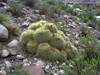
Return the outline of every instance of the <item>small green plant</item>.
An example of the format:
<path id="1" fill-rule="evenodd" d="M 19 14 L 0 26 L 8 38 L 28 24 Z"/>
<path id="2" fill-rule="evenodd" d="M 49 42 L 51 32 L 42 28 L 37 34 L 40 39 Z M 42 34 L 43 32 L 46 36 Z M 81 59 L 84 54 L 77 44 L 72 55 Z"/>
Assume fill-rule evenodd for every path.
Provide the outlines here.
<path id="1" fill-rule="evenodd" d="M 17 74 L 18 74 L 19 68 L 19 66 L 17 65 L 15 66 L 14 67 L 14 73 Z"/>
<path id="2" fill-rule="evenodd" d="M 97 35 L 93 35 L 92 37 L 92 34 L 87 31 L 85 31 L 86 35 L 86 37 L 83 37 L 82 35 L 80 45 L 81 45 L 81 47 L 82 45 L 85 50 L 84 54 L 83 52 L 85 59 L 89 58 L 90 59 L 95 58 L 95 59 L 99 56 L 100 50 L 100 44 L 97 43 L 98 37 L 97 39 Z M 83 45 L 84 45 L 85 46 L 83 46 Z"/>
<path id="3" fill-rule="evenodd" d="M 9 55 L 11 55 L 11 51 L 9 51 Z"/>
<path id="4" fill-rule="evenodd" d="M 87 18 L 83 18 L 83 19 L 85 23 L 90 20 Z"/>
<path id="5" fill-rule="evenodd" d="M 30 75 L 30 72 L 29 74 L 28 69 L 25 69 L 24 72 L 23 72 L 19 75 Z"/>

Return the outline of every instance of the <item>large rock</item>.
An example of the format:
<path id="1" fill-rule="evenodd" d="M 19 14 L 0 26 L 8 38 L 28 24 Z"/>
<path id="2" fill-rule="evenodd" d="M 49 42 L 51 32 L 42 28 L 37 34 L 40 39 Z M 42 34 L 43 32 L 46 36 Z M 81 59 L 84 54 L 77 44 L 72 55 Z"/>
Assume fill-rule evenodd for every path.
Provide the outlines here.
<path id="1" fill-rule="evenodd" d="M 7 28 L 0 24 L 0 41 L 6 41 L 8 38 L 8 32 Z"/>
<path id="2" fill-rule="evenodd" d="M 28 73 L 30 73 L 30 75 L 45 75 L 45 74 L 42 68 L 37 66 L 32 66 L 26 65 L 28 66 L 25 66 L 20 70 L 18 75 L 20 75 L 24 70 L 28 69 Z"/>

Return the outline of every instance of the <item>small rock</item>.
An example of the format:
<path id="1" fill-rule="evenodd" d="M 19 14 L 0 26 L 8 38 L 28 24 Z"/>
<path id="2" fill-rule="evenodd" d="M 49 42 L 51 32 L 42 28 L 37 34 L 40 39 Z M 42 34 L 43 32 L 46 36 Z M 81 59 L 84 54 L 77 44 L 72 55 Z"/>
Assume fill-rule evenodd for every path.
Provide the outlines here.
<path id="1" fill-rule="evenodd" d="M 45 15 L 41 15 L 42 18 L 45 18 Z"/>
<path id="2" fill-rule="evenodd" d="M 7 28 L 0 24 L 0 41 L 7 41 L 8 37 L 8 32 Z"/>
<path id="3" fill-rule="evenodd" d="M 7 75 L 6 71 L 5 70 L 1 70 L 0 73 L 0 75 Z"/>
<path id="4" fill-rule="evenodd" d="M 5 67 L 7 65 L 3 64 L 0 64 L 0 67 Z"/>
<path id="5" fill-rule="evenodd" d="M 59 65 L 59 69 L 63 68 L 62 67 L 62 65 Z"/>
<path id="6" fill-rule="evenodd" d="M 59 64 L 59 61 L 56 61 L 57 64 Z"/>
<path id="7" fill-rule="evenodd" d="M 16 58 L 19 59 L 24 59 L 25 57 L 21 55 L 17 55 Z"/>
<path id="8" fill-rule="evenodd" d="M 23 66 L 26 66 L 31 64 L 26 63 L 25 62 Z"/>
<path id="9" fill-rule="evenodd" d="M 75 28 L 75 26 L 73 24 L 69 25 L 73 28 Z"/>
<path id="10" fill-rule="evenodd" d="M 6 67 L 8 68 L 12 67 L 11 63 L 9 61 L 5 61 Z"/>
<path id="11" fill-rule="evenodd" d="M 39 64 L 40 67 L 44 67 L 44 62 L 42 61 L 37 61 L 36 64 Z"/>
<path id="12" fill-rule="evenodd" d="M 28 59 L 24 59 L 23 62 L 24 63 L 28 63 Z"/>
<path id="13" fill-rule="evenodd" d="M 73 20 L 72 22 L 71 18 L 69 22 L 73 23 Z"/>
<path id="14" fill-rule="evenodd" d="M 65 75 L 64 70 L 60 70 L 59 72 L 61 75 Z"/>
<path id="15" fill-rule="evenodd" d="M 37 58 L 34 58 L 35 63 L 37 60 Z"/>
<path id="16" fill-rule="evenodd" d="M 10 54 L 9 53 L 8 51 L 4 49 L 3 51 L 2 49 L 2 53 L 1 55 L 2 57 L 6 57 Z"/>
<path id="17" fill-rule="evenodd" d="M 75 41 L 74 44 L 76 47 L 80 44 L 79 43 L 78 41 Z"/>
<path id="18" fill-rule="evenodd" d="M 25 66 L 20 70 L 18 75 L 19 75 L 26 69 L 28 69 L 28 71 L 30 74 L 31 75 L 45 75 L 45 74 L 42 68 L 38 66 L 32 66 L 26 65 L 28 66 Z"/>
<path id="19" fill-rule="evenodd" d="M 35 15 L 36 14 L 39 14 L 39 10 L 34 10 Z"/>
<path id="20" fill-rule="evenodd" d="M 65 66 L 66 64 L 67 63 L 62 63 L 62 66 Z"/>
<path id="21" fill-rule="evenodd" d="M 69 65 L 69 67 L 73 69 L 75 67 L 73 65 Z"/>
<path id="22" fill-rule="evenodd" d="M 11 50 L 11 55 L 17 55 L 17 51 L 16 50 L 12 50 L 11 48 L 10 52 Z"/>
<path id="23" fill-rule="evenodd" d="M 11 41 L 8 45 L 8 47 L 16 47 L 18 43 L 18 41 L 16 40 Z"/>
<path id="24" fill-rule="evenodd" d="M 25 22 L 24 22 L 21 27 L 28 27 L 29 25 L 29 23 Z"/>
<path id="25" fill-rule="evenodd" d="M 60 75 L 58 73 L 54 73 L 54 75 Z"/>
<path id="26" fill-rule="evenodd" d="M 48 65 L 44 68 L 46 69 L 49 69 L 50 65 Z"/>
<path id="27" fill-rule="evenodd" d="M 98 36 L 99 41 L 100 40 L 100 36 Z"/>

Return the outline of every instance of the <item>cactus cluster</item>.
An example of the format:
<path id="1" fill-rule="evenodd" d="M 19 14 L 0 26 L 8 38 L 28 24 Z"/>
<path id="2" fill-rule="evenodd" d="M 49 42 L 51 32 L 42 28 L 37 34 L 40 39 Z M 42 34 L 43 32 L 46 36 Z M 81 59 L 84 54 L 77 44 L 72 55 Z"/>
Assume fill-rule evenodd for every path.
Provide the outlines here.
<path id="1" fill-rule="evenodd" d="M 27 51 L 28 52 L 34 55 L 36 54 L 39 58 L 46 60 L 55 61 L 59 60 L 60 61 L 66 61 L 67 57 L 69 59 L 75 57 L 77 49 L 71 44 L 69 40 L 62 31 L 58 30 L 55 24 L 54 23 L 50 23 L 46 21 L 40 21 L 36 23 L 32 23 L 29 27 L 27 31 L 25 31 L 21 34 L 20 41 L 21 45 L 25 45 L 27 48 L 26 47 Z"/>

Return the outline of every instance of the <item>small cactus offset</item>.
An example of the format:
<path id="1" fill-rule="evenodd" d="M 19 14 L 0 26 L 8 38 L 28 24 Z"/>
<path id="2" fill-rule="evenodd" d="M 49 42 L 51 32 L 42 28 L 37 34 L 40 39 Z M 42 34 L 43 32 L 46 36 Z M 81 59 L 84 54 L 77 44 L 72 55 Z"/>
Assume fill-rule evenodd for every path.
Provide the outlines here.
<path id="1" fill-rule="evenodd" d="M 40 21 L 36 23 L 32 23 L 29 27 L 27 31 L 24 31 L 21 35 L 20 39 L 21 45 L 24 45 L 25 44 L 27 48 L 26 48 L 28 53 L 35 55 L 35 54 L 40 58 L 45 60 L 54 61 L 66 61 L 68 56 L 68 59 L 73 58 L 75 55 L 77 50 L 76 47 L 75 47 L 71 44 L 69 40 L 62 31 L 58 30 L 55 24 L 54 23 L 50 23 L 46 21 L 40 20 L 42 21 Z"/>
<path id="2" fill-rule="evenodd" d="M 34 40 L 34 31 L 32 30 L 28 30 L 26 31 L 25 31 L 21 34 L 20 41 L 22 45 L 25 44 L 27 44 L 30 40 Z"/>
<path id="3" fill-rule="evenodd" d="M 29 41 L 27 44 L 27 51 L 32 54 L 35 54 L 38 46 L 38 43 L 34 41 Z"/>

